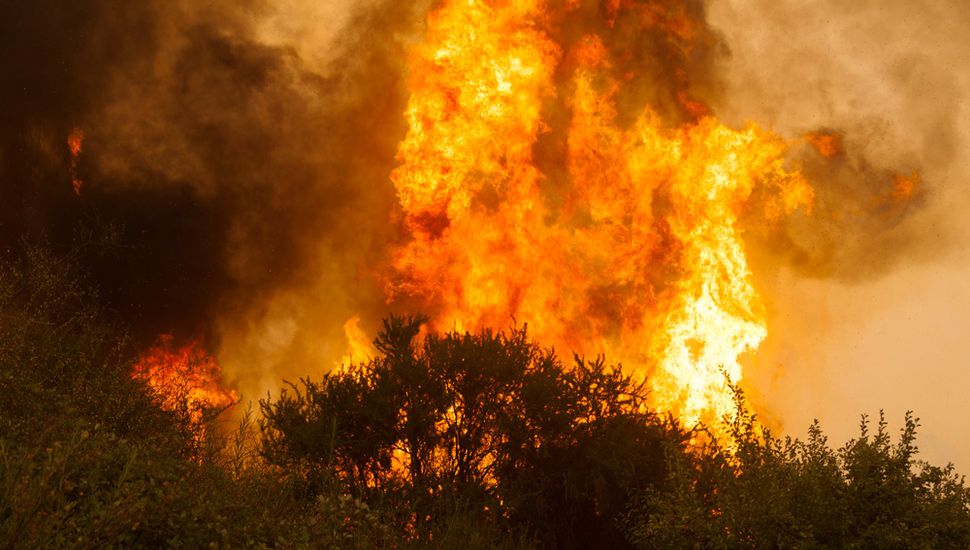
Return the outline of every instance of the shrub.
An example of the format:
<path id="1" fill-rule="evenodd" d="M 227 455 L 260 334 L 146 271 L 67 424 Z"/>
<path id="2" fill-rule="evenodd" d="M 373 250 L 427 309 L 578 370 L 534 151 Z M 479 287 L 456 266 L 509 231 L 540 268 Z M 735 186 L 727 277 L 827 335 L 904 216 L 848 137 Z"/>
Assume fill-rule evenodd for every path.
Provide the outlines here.
<path id="1" fill-rule="evenodd" d="M 899 439 L 893 445 L 882 413 L 873 434 L 868 419 L 863 417 L 859 436 L 837 450 L 830 448 L 817 422 L 810 427 L 807 441 L 777 438 L 758 424 L 755 416 L 746 408 L 742 392 L 737 392 L 738 415 L 731 427 L 732 440 L 728 443 L 713 441 L 691 453 L 669 452 L 668 492 L 646 491 L 626 517 L 629 539 L 642 548 L 970 548 L 970 493 L 951 465 L 941 468 L 915 460 L 917 420 L 907 413 Z"/>
<path id="2" fill-rule="evenodd" d="M 320 382 L 304 379 L 274 400 L 262 400 L 264 454 L 274 465 L 306 471 L 310 480 L 333 475 L 342 480 L 349 490 L 364 497 L 392 492 L 404 494 L 420 526 L 454 510 L 473 510 L 487 524 L 531 533 L 544 545 L 558 548 L 624 544 L 615 522 L 626 506 L 629 495 L 665 480 L 663 443 L 682 444 L 685 438 L 674 426 L 646 411 L 644 387 L 602 359 L 587 361 L 579 357 L 567 368 L 552 351 L 544 350 L 529 340 L 525 327 L 507 332 L 428 334 L 419 340 L 423 318 L 391 318 L 375 341 L 380 357 L 327 374 Z"/>

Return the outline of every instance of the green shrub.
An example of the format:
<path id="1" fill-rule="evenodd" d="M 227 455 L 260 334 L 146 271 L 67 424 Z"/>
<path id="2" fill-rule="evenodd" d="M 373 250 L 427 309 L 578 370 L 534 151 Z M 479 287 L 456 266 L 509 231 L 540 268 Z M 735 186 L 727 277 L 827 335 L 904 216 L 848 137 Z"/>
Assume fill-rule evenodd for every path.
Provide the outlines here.
<path id="1" fill-rule="evenodd" d="M 0 266 L 0 496 L 0 546 L 25 548 L 146 546 L 151 547 L 216 547 L 308 545 L 309 536 L 304 521 L 305 507 L 287 476 L 239 459 L 235 470 L 224 469 L 216 458 L 227 454 L 218 448 L 201 448 L 185 415 L 160 409 L 145 385 L 130 376 L 131 358 L 123 332 L 106 322 L 96 295 L 78 274 L 70 258 L 56 258 L 39 249 L 26 247 L 19 256 L 6 258 Z"/>
<path id="2" fill-rule="evenodd" d="M 863 417 L 859 436 L 837 450 L 830 448 L 817 422 L 810 427 L 808 440 L 779 439 L 759 425 L 738 391 L 738 416 L 729 428 L 734 439 L 728 444 L 713 442 L 693 453 L 669 452 L 668 492 L 647 491 L 627 515 L 628 536 L 642 548 L 970 548 L 970 492 L 951 466 L 940 468 L 915 460 L 917 420 L 908 413 L 898 441 L 893 445 L 882 414 L 873 435 L 868 419 Z"/>
<path id="3" fill-rule="evenodd" d="M 19 257 L 7 258 L 0 264 L 0 408 L 0 438 L 30 441 L 37 433 L 69 428 L 57 426 L 65 421 L 72 425 L 79 419 L 119 435 L 151 442 L 154 446 L 185 454 L 191 454 L 190 428 L 183 418 L 158 408 L 141 382 L 130 377 L 130 354 L 124 332 L 106 321 L 96 293 L 90 288 L 70 258 L 56 258 L 41 249 L 26 246 Z"/>
<path id="4" fill-rule="evenodd" d="M 205 547 L 505 549 L 532 548 L 970 548 L 970 492 L 951 466 L 940 468 L 916 460 L 917 420 L 908 414 L 899 439 L 893 444 L 882 415 L 874 429 L 864 417 L 859 437 L 832 450 L 817 423 L 806 441 L 779 438 L 761 427 L 737 391 L 738 415 L 729 426 L 730 441 L 688 446 L 691 435 L 647 410 L 643 386 L 601 359 L 564 361 L 529 340 L 525 328 L 504 332 L 428 334 L 419 339 L 423 318 L 389 318 L 376 342 L 380 355 L 374 360 L 292 385 L 275 400 L 260 401 L 261 419 L 248 410 L 235 431 L 212 422 L 201 439 L 189 413 L 162 409 L 153 393 L 131 376 L 132 353 L 120 328 L 106 322 L 97 296 L 77 273 L 72 261 L 29 247 L 0 263 L 0 544 L 7 548 Z"/>

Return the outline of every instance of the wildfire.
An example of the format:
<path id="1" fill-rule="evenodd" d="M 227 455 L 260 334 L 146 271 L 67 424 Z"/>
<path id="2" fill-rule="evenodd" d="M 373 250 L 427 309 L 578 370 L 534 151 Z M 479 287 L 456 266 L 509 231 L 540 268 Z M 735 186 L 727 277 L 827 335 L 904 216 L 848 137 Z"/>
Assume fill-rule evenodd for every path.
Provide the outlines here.
<path id="1" fill-rule="evenodd" d="M 71 176 L 72 187 L 76 195 L 80 195 L 81 190 L 83 183 L 78 174 L 78 166 L 84 138 L 84 131 L 80 128 L 74 128 L 68 136 L 67 143 L 71 156 L 70 172 Z"/>
<path id="2" fill-rule="evenodd" d="M 815 149 L 819 154 L 827 158 L 834 158 L 843 153 L 843 148 L 842 137 L 839 133 L 827 131 L 814 131 L 805 134 L 805 138 Z"/>
<path id="3" fill-rule="evenodd" d="M 673 44 L 672 51 L 688 52 L 701 37 L 679 2 L 608 2 L 605 24 L 592 24 L 577 38 L 559 29 L 587 24 L 582 2 L 553 3 L 540 0 L 446 1 L 429 16 L 427 36 L 410 54 L 408 132 L 398 151 L 400 165 L 392 174 L 411 240 L 394 254 L 395 276 L 387 281 L 387 295 L 421 297 L 433 308 L 433 324 L 442 329 L 505 325 L 512 319 L 527 322 L 533 335 L 560 348 L 590 353 L 608 351 L 651 379 L 655 407 L 678 415 L 686 424 L 709 423 L 734 413 L 728 384 L 742 379 L 741 356 L 756 349 L 767 334 L 764 307 L 752 281 L 741 238 L 745 219 L 771 222 L 812 203 L 813 191 L 800 174 L 785 169 L 783 159 L 788 146 L 782 139 L 753 125 L 740 130 L 723 127 L 690 92 L 685 72 L 674 71 L 667 109 L 677 111 L 673 118 L 648 102 L 632 124 L 619 122 L 618 99 L 625 83 L 635 77 L 606 43 L 614 31 L 637 37 L 649 32 Z M 541 136 L 561 137 L 558 162 L 566 174 L 544 173 L 536 156 Z M 546 118 L 552 104 L 566 108 L 568 124 Z"/>
<path id="4" fill-rule="evenodd" d="M 351 364 L 365 362 L 376 355 L 376 351 L 371 341 L 365 332 L 360 326 L 360 317 L 356 315 L 346 321 L 344 325 L 344 331 L 348 344 L 347 352 L 340 362 L 335 368 L 341 370 L 347 367 Z"/>
<path id="5" fill-rule="evenodd" d="M 229 407 L 238 400 L 237 392 L 221 387 L 221 369 L 215 359 L 205 351 L 198 341 L 193 341 L 180 348 L 176 348 L 172 335 L 162 335 L 151 349 L 142 356 L 132 369 L 132 377 L 146 381 L 149 387 L 158 397 L 163 408 L 185 414 L 198 431 L 196 437 L 203 438 L 205 434 L 204 417 L 205 412 Z"/>
<path id="6" fill-rule="evenodd" d="M 898 175 L 893 176 L 893 189 L 891 195 L 893 200 L 897 202 L 902 202 L 910 200 L 919 190 L 920 178 L 919 173 L 914 173 L 908 176 Z"/>

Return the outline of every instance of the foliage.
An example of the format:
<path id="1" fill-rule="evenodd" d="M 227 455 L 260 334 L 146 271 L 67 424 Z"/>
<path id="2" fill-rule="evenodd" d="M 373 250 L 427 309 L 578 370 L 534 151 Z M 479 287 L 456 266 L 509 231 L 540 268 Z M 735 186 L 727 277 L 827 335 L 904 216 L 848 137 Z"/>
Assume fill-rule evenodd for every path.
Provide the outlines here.
<path id="1" fill-rule="evenodd" d="M 79 275 L 72 257 L 55 258 L 41 249 L 26 246 L 0 263 L 0 472 L 0 546 L 31 548 L 67 546 L 91 547 L 140 545 L 149 546 L 236 546 L 260 540 L 275 546 L 279 534 L 299 533 L 302 522 L 292 521 L 286 532 L 289 510 L 302 520 L 303 502 L 292 498 L 288 485 L 255 470 L 227 475 L 226 470 L 204 463 L 187 415 L 160 409 L 144 384 L 131 378 L 129 353 L 123 331 L 106 321 L 97 296 Z"/>
<path id="2" fill-rule="evenodd" d="M 234 481 L 221 472 L 176 457 L 154 454 L 146 447 L 95 428 L 75 431 L 41 446 L 23 448 L 0 447 L 0 540 L 6 546 L 29 548 L 131 546 L 154 547 L 233 547 L 259 545 L 273 546 L 286 541 L 296 542 L 303 527 L 302 505 L 293 500 L 278 480 L 251 475 Z"/>
<path id="3" fill-rule="evenodd" d="M 77 420 L 120 434 L 138 438 L 157 446 L 186 455 L 193 452 L 186 437 L 190 430 L 181 417 L 158 409 L 142 383 L 130 378 L 127 342 L 122 331 L 106 322 L 96 294 L 84 281 L 71 258 L 55 258 L 42 249 L 26 246 L 18 257 L 6 257 L 0 265 L 0 408 L 4 413 L 0 419 L 0 435 L 6 439 L 34 438 L 37 429 L 70 431 Z M 65 419 L 70 425 L 56 426 Z"/>
<path id="4" fill-rule="evenodd" d="M 648 491 L 626 516 L 629 538 L 642 548 L 970 548 L 970 493 L 951 465 L 941 468 L 915 460 L 917 420 L 908 412 L 898 441 L 893 445 L 882 413 L 873 434 L 869 419 L 863 415 L 859 436 L 838 449 L 831 449 L 817 422 L 811 426 L 807 441 L 777 437 L 757 423 L 756 417 L 747 409 L 742 392 L 736 389 L 738 416 L 731 424 L 731 442 L 712 441 L 691 453 L 669 452 L 669 493 Z"/>
<path id="5" fill-rule="evenodd" d="M 262 400 L 265 457 L 281 467 L 303 469 L 312 477 L 334 474 L 358 495 L 403 492 L 418 514 L 418 523 L 429 522 L 446 510 L 464 507 L 505 526 L 530 532 L 549 547 L 584 547 L 595 544 L 620 545 L 624 540 L 615 523 L 631 494 L 664 480 L 664 441 L 677 446 L 684 438 L 671 424 L 646 411 L 644 387 L 601 358 L 590 362 L 578 357 L 567 369 L 554 353 L 529 341 L 525 327 L 505 332 L 422 334 L 423 318 L 389 318 L 375 342 L 380 357 L 326 375 L 320 383 L 307 379 L 283 392 L 277 400 Z"/>
<path id="6" fill-rule="evenodd" d="M 805 441 L 778 437 L 761 427 L 737 390 L 738 413 L 728 441 L 713 441 L 702 432 L 684 433 L 674 422 L 650 412 L 642 385 L 602 359 L 564 361 L 529 340 L 525 327 L 503 332 L 434 334 L 423 328 L 423 318 L 389 318 L 377 341 L 378 357 L 299 384 L 243 413 L 237 429 L 211 422 L 202 441 L 188 411 L 163 410 L 149 388 L 131 376 L 132 354 L 121 327 L 112 325 L 70 258 L 57 258 L 30 246 L 0 261 L 0 546 L 12 548 L 110 547 L 453 548 L 788 548 L 970 548 L 970 493 L 952 466 L 938 467 L 917 460 L 917 420 L 909 414 L 895 443 L 881 414 L 874 426 L 864 416 L 858 437 L 833 450 L 816 422 Z"/>

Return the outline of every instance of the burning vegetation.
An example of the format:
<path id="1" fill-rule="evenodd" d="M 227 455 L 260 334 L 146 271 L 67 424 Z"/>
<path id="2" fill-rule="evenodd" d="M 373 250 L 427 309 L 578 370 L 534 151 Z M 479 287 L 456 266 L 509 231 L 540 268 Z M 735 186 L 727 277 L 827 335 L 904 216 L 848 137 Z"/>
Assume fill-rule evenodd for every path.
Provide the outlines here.
<path id="1" fill-rule="evenodd" d="M 79 56 L 62 110 L 72 117 L 49 125 L 11 109 L 0 144 L 0 177 L 27 181 L 0 205 L 0 400 L 0 545 L 442 548 L 620 548 L 748 546 L 885 547 L 909 539 L 926 548 L 970 545 L 970 494 L 952 466 L 940 468 L 915 460 L 917 419 L 908 414 L 898 443 L 892 443 L 882 416 L 874 432 L 864 416 L 859 436 L 836 451 L 813 424 L 807 440 L 778 439 L 745 401 L 746 369 L 773 327 L 759 269 L 774 263 L 812 277 L 855 280 L 902 257 L 909 236 L 896 232 L 927 199 L 932 179 L 909 161 L 891 165 L 870 158 L 862 139 L 838 125 L 800 127 L 784 135 L 754 121 L 736 125 L 721 119 L 723 36 L 709 24 L 703 0 L 442 0 L 417 8 L 405 2 L 365 2 L 333 32 L 352 37 L 324 56 L 280 35 L 319 33 L 269 16 L 302 2 L 254 4 L 251 13 L 223 0 L 202 7 L 151 0 L 125 11 L 96 0 L 90 14 L 62 13 L 80 29 L 60 46 L 66 50 L 102 24 L 106 37 Z M 26 69 L 29 90 L 53 85 Z M 23 50 L 35 29 L 29 25 L 15 36 Z M 211 421 L 227 410 L 240 429 Z M 86 270 L 104 294 L 84 290 Z M 32 239 L 52 245 L 53 256 L 29 244 Z M 100 54 L 110 71 L 86 63 Z M 198 334 L 200 339 L 182 342 L 170 334 Z M 256 399 L 258 412 L 235 406 Z"/>
<path id="2" fill-rule="evenodd" d="M 83 182 L 79 175 L 78 168 L 84 137 L 83 129 L 78 128 L 74 128 L 69 135 L 67 139 L 67 144 L 71 155 L 70 166 L 70 172 L 72 188 L 76 195 L 80 195 Z"/>
<path id="3" fill-rule="evenodd" d="M 905 177 L 890 171 L 891 189 L 865 181 L 846 202 L 846 192 L 813 187 L 813 175 L 840 172 L 869 172 L 854 165 L 840 130 L 818 129 L 802 136 L 822 160 L 805 172 L 791 149 L 798 145 L 752 123 L 738 130 L 720 123 L 703 97 L 715 93 L 709 77 L 719 38 L 706 22 L 704 4 L 695 1 L 607 2 L 511 0 L 496 2 L 440 2 L 428 16 L 424 38 L 407 51 L 405 130 L 391 175 L 402 236 L 384 250 L 388 263 L 368 267 L 390 308 L 428 311 L 431 330 L 507 327 L 512 320 L 528 323 L 533 335 L 557 348 L 591 356 L 610 352 L 650 387 L 651 406 L 689 426 L 703 425 L 716 432 L 735 412 L 731 388 L 742 383 L 745 357 L 755 353 L 768 332 L 766 308 L 754 282 L 747 251 L 750 237 L 786 241 L 790 220 L 819 218 L 839 224 L 880 217 L 889 225 L 900 219 L 919 190 L 919 172 Z M 164 336 L 135 366 L 134 376 L 147 380 L 168 407 L 223 408 L 235 401 L 235 394 L 220 387 L 219 367 L 193 343 L 176 352 Z M 343 327 L 351 360 L 373 356 L 361 318 L 374 312 L 356 310 Z M 78 165 L 84 133 L 77 127 L 68 135 L 73 190 L 81 194 Z"/>
<path id="4" fill-rule="evenodd" d="M 200 441 L 206 437 L 206 422 L 239 401 L 237 393 L 224 387 L 221 369 L 213 356 L 209 355 L 198 341 L 192 341 L 180 347 L 175 346 L 172 335 L 162 335 L 154 346 L 141 356 L 132 369 L 132 376 L 145 382 L 156 397 L 161 408 L 183 415 L 189 421 Z"/>
<path id="5" fill-rule="evenodd" d="M 429 17 L 427 38 L 410 53 L 408 132 L 398 151 L 401 164 L 392 174 L 411 240 L 393 255 L 395 272 L 386 286 L 391 297 L 419 295 L 432 305 L 434 326 L 464 329 L 506 325 L 510 318 L 526 321 L 536 336 L 561 348 L 592 354 L 611 351 L 650 380 L 654 406 L 677 415 L 686 424 L 714 424 L 734 410 L 729 386 L 742 380 L 741 356 L 756 349 L 767 333 L 764 306 L 754 286 L 741 237 L 754 218 L 768 225 L 795 211 L 811 209 L 813 191 L 802 175 L 785 167 L 786 142 L 755 125 L 737 131 L 721 125 L 693 95 L 684 71 L 707 37 L 690 4 L 612 2 L 601 13 L 580 2 L 511 1 L 494 3 L 446 2 Z M 618 36 L 649 35 L 666 47 L 672 74 L 667 105 L 647 102 L 621 120 L 617 105 L 625 88 L 645 77 Z M 556 181 L 542 170 L 551 163 L 561 164 L 563 175 Z M 556 107 L 563 121 L 548 120 Z"/>

